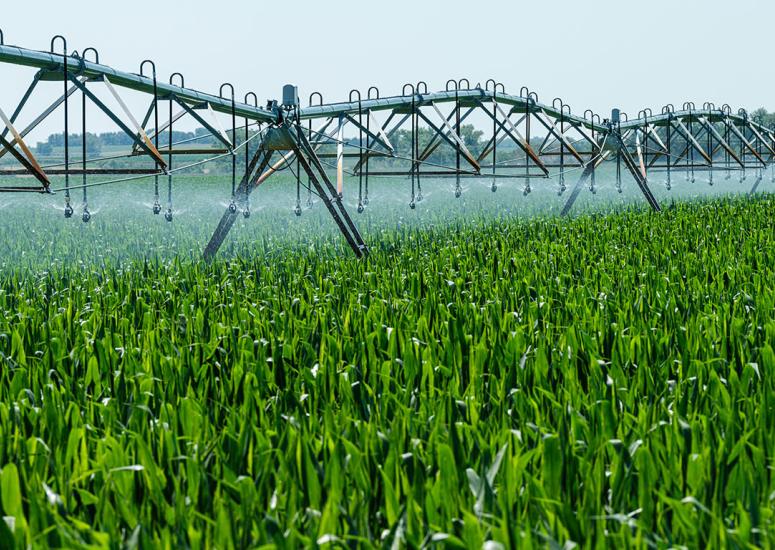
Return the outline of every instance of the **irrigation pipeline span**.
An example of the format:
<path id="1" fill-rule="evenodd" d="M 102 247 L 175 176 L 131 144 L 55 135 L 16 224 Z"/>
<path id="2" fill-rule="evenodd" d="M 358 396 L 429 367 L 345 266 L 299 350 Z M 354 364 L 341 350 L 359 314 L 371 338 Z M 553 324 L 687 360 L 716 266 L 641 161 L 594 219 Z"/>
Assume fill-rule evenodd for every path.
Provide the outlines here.
<path id="1" fill-rule="evenodd" d="M 694 180 L 695 171 L 708 171 L 711 184 L 714 172 L 722 170 L 728 180 L 734 171 L 742 183 L 752 173 L 750 193 L 755 193 L 775 155 L 775 131 L 742 109 L 735 112 L 727 105 L 685 103 L 679 108 L 667 104 L 658 113 L 646 108 L 632 118 L 615 108 L 605 120 L 588 109 L 580 117 L 559 97 L 546 104 L 524 86 L 515 96 L 494 80 L 472 86 L 467 79 L 449 80 L 442 91 L 430 92 L 426 83 L 405 84 L 400 95 L 382 97 L 377 87 L 351 91 L 346 102 L 324 103 L 321 93 L 311 93 L 307 106 L 302 106 L 295 86 L 284 86 L 282 98 L 260 106 L 256 94 L 251 92 L 238 101 L 232 84 L 224 83 L 216 96 L 187 88 L 180 72 L 160 82 L 153 61 L 143 61 L 137 73 L 122 72 L 101 63 L 97 49 L 69 50 L 65 37 L 54 36 L 48 52 L 6 45 L 0 30 L 0 63 L 37 69 L 16 107 L 7 114 L 0 104 L 0 158 L 9 154 L 18 163 L 0 168 L 0 192 L 64 192 L 64 217 L 73 217 L 73 193 L 82 195 L 81 220 L 89 222 L 88 188 L 135 180 L 154 179 L 154 212 L 172 220 L 172 179 L 182 170 L 219 159 L 231 158 L 231 201 L 204 251 L 207 260 L 215 255 L 239 215 L 250 217 L 250 194 L 276 171 L 295 164 L 297 195 L 295 214 L 301 215 L 300 188 L 320 198 L 357 257 L 369 251 L 342 199 L 345 175 L 358 181 L 358 213 L 368 206 L 369 178 L 398 175 L 411 179 L 410 208 L 423 199 L 422 180 L 430 176 L 455 178 L 455 195 L 460 197 L 462 177 L 490 177 L 495 192 L 499 178 L 525 179 L 524 194 L 529 193 L 531 178 L 557 178 L 559 195 L 567 192 L 561 215 L 567 215 L 583 188 L 595 192 L 595 171 L 604 161 L 616 162 L 616 188 L 621 191 L 622 167 L 631 175 L 651 208 L 659 212 L 660 206 L 649 186 L 648 172 L 664 172 L 668 189 L 677 170 Z M 42 165 L 25 141 L 29 133 L 53 116 L 62 121 L 63 135 L 81 132 L 80 151 L 71 157 L 71 138 L 63 141 L 64 156 L 54 164 Z M 89 157 L 85 137 L 88 133 L 87 106 L 101 112 L 132 141 L 131 150 L 107 157 Z M 44 85 L 56 85 L 58 97 L 25 127 L 17 127 L 18 118 L 35 92 Z M 183 118 L 195 121 L 214 145 L 191 147 L 190 140 L 173 142 L 173 127 Z M 466 121 L 484 120 L 484 145 L 467 145 L 462 129 Z M 149 106 L 138 119 L 123 98 L 127 91 L 143 94 Z M 136 156 L 148 162 L 145 168 L 114 168 L 102 166 L 105 161 Z M 160 178 L 167 178 L 167 204 L 164 210 L 160 201 Z M 70 116 L 70 104 L 81 98 L 80 121 Z M 395 147 L 399 130 L 408 138 L 409 146 Z M 53 175 L 64 176 L 64 185 L 56 189 L 49 178 Z M 197 155 L 196 162 L 174 162 L 183 155 Z"/>

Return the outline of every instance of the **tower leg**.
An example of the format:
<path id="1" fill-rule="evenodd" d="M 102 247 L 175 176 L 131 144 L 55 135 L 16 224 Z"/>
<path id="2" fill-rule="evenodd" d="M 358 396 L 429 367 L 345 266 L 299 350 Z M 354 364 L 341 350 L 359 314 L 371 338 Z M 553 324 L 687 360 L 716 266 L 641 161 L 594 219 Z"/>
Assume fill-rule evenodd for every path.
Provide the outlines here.
<path id="1" fill-rule="evenodd" d="M 300 167 L 309 177 L 310 183 L 320 197 L 354 253 L 359 258 L 368 254 L 368 250 L 362 237 L 342 202 L 334 186 L 328 177 L 317 155 L 299 128 L 292 132 L 288 127 L 277 128 L 279 137 L 287 144 L 283 149 L 289 149 L 296 156 Z M 252 159 L 248 171 L 250 178 L 244 176 L 236 193 L 239 200 L 246 201 L 251 192 L 265 179 L 264 175 L 274 150 L 267 149 L 263 143 Z M 211 261 L 215 256 L 239 215 L 237 211 L 227 209 L 204 251 L 204 260 Z"/>
<path id="2" fill-rule="evenodd" d="M 268 165 L 273 153 L 271 150 L 265 150 L 261 145 L 251 160 L 247 174 L 243 177 L 237 190 L 236 195 L 239 199 L 244 202 L 250 194 L 257 186 L 258 180 Z M 213 259 L 231 229 L 237 218 L 239 212 L 227 208 L 221 220 L 204 251 L 204 259 L 209 262 Z"/>
<path id="3" fill-rule="evenodd" d="M 617 143 L 623 160 L 625 165 L 635 180 L 647 201 L 654 211 L 659 212 L 661 209 L 659 204 L 649 187 L 646 179 L 624 144 L 619 134 L 615 133 L 613 136 Z"/>
<path id="4" fill-rule="evenodd" d="M 332 216 L 355 253 L 359 257 L 368 255 L 368 249 L 355 224 L 344 206 L 337 190 L 328 177 L 318 157 L 299 128 L 295 136 L 295 146 L 294 150 L 301 166 L 305 171 L 321 197 L 325 202 Z"/>
<path id="5" fill-rule="evenodd" d="M 645 167 L 642 171 L 643 164 L 638 165 L 624 144 L 621 134 L 614 127 L 609 134 L 615 145 L 614 151 L 622 161 L 633 177 L 647 201 L 653 210 L 658 212 L 661 211 L 660 205 L 649 187 L 645 176 L 644 175 Z M 566 216 L 569 212 L 576 200 L 583 186 L 587 179 L 592 176 L 596 167 L 604 158 L 610 150 L 607 150 L 596 160 L 589 162 L 573 188 L 561 212 L 561 216 Z"/>
<path id="6" fill-rule="evenodd" d="M 566 216 L 569 212 L 576 200 L 585 183 L 593 174 L 600 159 L 592 159 L 587 165 L 572 189 L 570 194 L 561 212 L 561 216 Z"/>

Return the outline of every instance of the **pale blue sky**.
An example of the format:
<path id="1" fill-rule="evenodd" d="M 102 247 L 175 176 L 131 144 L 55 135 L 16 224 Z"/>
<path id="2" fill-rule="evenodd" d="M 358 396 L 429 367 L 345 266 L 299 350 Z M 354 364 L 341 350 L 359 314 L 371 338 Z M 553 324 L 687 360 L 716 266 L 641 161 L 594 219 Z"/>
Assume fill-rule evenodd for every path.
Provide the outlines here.
<path id="1" fill-rule="evenodd" d="M 775 79 L 771 59 L 775 2 L 760 0 L 654 0 L 639 2 L 605 0 L 536 2 L 475 0 L 360 2 L 352 0 L 273 2 L 237 0 L 169 2 L 76 0 L 68 1 L 4 2 L 0 23 L 8 43 L 47 50 L 52 34 L 66 34 L 71 48 L 98 47 L 102 62 L 133 73 L 146 56 L 156 61 L 161 79 L 176 71 L 184 72 L 187 86 L 216 93 L 221 81 L 233 81 L 239 96 L 253 89 L 262 100 L 279 96 L 283 83 L 296 83 L 305 104 L 310 91 L 320 90 L 328 101 L 345 99 L 350 89 L 378 85 L 385 96 L 399 93 L 404 82 L 427 81 L 430 89 L 442 89 L 448 78 L 468 77 L 474 83 L 493 77 L 515 95 L 523 84 L 538 92 L 541 101 L 560 96 L 578 113 L 588 107 L 605 114 L 615 105 L 634 115 L 641 108 L 692 100 L 699 104 L 706 100 L 750 108 L 764 106 L 775 110 Z M 0 65 L 0 106 L 10 112 L 33 72 L 21 73 Z"/>

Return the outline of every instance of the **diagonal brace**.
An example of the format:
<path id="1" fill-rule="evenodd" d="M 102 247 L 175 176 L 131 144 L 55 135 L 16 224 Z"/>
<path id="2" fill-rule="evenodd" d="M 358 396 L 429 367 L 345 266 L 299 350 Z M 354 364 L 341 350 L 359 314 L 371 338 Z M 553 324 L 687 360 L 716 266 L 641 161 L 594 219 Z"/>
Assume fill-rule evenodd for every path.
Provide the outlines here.
<path id="1" fill-rule="evenodd" d="M 207 121 L 193 108 L 183 101 L 182 101 L 175 97 L 175 101 L 190 115 L 210 133 L 231 151 L 232 151 L 233 147 L 232 143 L 224 136 L 222 132 Z"/>
<path id="2" fill-rule="evenodd" d="M 151 146 L 143 140 L 138 138 L 137 134 L 130 129 L 117 115 L 100 100 L 97 96 L 75 77 L 71 76 L 70 79 L 75 85 L 80 90 L 122 130 L 126 134 L 147 154 L 155 160 L 162 168 L 166 169 L 167 165 L 158 152 Z"/>

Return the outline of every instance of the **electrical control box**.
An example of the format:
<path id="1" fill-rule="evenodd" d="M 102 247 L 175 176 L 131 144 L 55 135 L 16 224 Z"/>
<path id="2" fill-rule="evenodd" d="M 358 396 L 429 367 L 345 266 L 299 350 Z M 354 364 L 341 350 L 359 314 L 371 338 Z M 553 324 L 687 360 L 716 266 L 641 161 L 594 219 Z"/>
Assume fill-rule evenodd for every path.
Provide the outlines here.
<path id="1" fill-rule="evenodd" d="M 283 85 L 282 101 L 283 107 L 294 107 L 299 104 L 298 93 L 298 87 L 290 84 Z"/>

